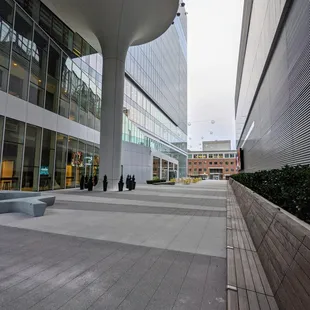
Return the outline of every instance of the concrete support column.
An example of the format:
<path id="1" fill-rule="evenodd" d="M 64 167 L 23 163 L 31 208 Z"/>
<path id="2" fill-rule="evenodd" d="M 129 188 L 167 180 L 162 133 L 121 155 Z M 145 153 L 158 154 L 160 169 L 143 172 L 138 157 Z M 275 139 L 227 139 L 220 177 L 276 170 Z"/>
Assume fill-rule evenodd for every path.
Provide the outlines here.
<path id="1" fill-rule="evenodd" d="M 160 167 L 159 165 L 160 171 L 160 176 L 159 176 L 161 180 L 162 178 L 162 158 L 160 158 Z"/>
<path id="2" fill-rule="evenodd" d="M 109 56 L 103 60 L 103 92 L 102 96 L 103 100 L 101 110 L 100 148 L 100 161 L 99 178 L 101 185 L 105 174 L 108 178 L 108 188 L 113 190 L 117 188 L 121 173 L 122 134 L 123 112 L 124 88 L 125 64 L 125 56 L 122 60 L 118 57 L 111 57 Z"/>

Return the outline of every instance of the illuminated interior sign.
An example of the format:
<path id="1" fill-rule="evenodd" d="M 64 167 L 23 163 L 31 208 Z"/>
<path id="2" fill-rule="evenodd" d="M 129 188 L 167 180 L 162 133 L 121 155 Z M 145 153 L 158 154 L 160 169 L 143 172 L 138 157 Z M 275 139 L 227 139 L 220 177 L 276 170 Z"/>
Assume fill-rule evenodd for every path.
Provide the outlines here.
<path id="1" fill-rule="evenodd" d="M 48 176 L 49 174 L 49 170 L 48 166 L 41 166 L 40 169 L 40 175 L 43 175 Z"/>

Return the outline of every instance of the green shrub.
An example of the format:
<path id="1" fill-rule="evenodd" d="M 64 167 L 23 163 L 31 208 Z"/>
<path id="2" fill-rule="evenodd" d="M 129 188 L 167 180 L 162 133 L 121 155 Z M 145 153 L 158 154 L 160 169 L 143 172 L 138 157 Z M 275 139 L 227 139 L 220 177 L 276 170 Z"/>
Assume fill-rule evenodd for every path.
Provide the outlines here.
<path id="1" fill-rule="evenodd" d="M 232 178 L 270 201 L 308 223 L 310 223 L 310 165 L 301 165 L 299 166 L 286 166 L 281 169 L 277 169 L 266 171 L 261 171 L 253 173 L 242 173 L 237 175 L 233 175 Z"/>

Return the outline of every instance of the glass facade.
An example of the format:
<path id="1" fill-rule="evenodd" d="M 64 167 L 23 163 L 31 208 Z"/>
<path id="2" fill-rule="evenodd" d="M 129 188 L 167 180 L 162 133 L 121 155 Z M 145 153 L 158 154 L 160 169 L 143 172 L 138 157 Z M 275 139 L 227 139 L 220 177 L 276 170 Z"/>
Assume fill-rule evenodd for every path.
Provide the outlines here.
<path id="1" fill-rule="evenodd" d="M 75 33 L 68 27 L 43 4 L 39 0 L 27 1 L 1 0 L 0 5 L 0 90 L 75 122 L 100 132 L 103 57 L 92 48 L 79 34 Z M 123 140 L 143 145 L 164 153 L 179 160 L 180 176 L 186 175 L 187 147 L 187 83 L 186 24 L 180 17 L 164 36 L 149 44 L 130 48 L 126 62 L 126 72 L 123 127 Z M 99 145 L 64 133 L 60 133 L 2 116 L 0 123 L 3 127 L 3 133 L 0 138 L 2 163 L 1 172 L 1 188 L 32 190 L 45 190 L 78 186 L 81 175 L 97 175 L 99 168 Z M 19 138 L 14 140 L 10 134 L 14 121 Z"/>

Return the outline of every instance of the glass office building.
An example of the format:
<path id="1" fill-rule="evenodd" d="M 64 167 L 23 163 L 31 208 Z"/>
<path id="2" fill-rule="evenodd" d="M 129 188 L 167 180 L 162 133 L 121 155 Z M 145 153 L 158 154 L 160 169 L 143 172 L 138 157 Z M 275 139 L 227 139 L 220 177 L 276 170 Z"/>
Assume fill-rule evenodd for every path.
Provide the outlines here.
<path id="1" fill-rule="evenodd" d="M 103 57 L 86 40 L 73 31 L 38 0 L 0 0 L 0 158 L 1 162 L 0 179 L 0 189 L 45 190 L 77 187 L 79 182 L 81 175 L 97 175 L 99 168 L 99 146 L 101 110 Z M 162 37 L 148 44 L 130 48 L 126 62 L 126 71 L 123 128 L 123 141 L 139 144 L 178 160 L 179 164 L 173 166 L 179 170 L 179 176 L 186 175 L 187 149 L 187 77 L 186 20 L 184 8 L 180 8 L 182 14 Z"/>

